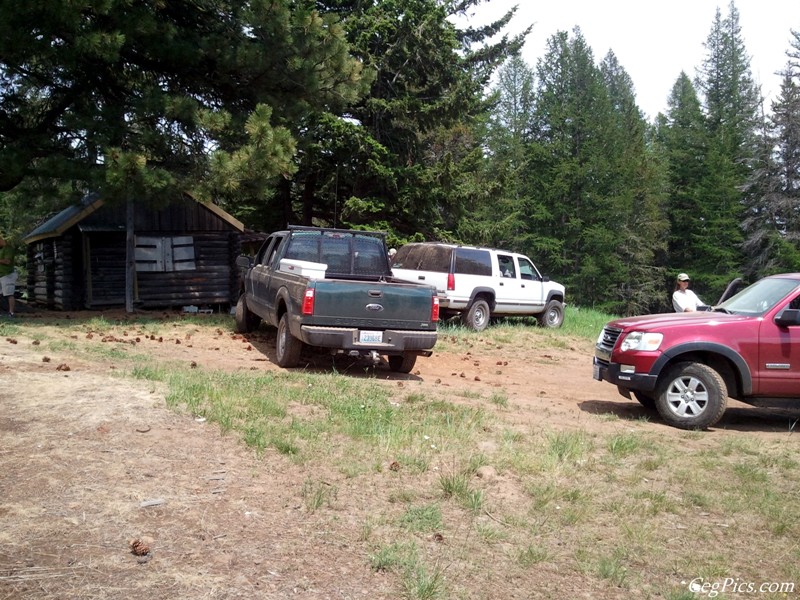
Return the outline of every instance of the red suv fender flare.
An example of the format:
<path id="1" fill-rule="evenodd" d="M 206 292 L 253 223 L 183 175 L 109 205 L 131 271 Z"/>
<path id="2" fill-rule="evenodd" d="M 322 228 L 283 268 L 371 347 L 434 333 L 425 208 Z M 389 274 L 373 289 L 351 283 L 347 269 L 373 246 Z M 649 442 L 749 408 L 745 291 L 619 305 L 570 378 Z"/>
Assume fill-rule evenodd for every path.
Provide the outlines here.
<path id="1" fill-rule="evenodd" d="M 741 381 L 741 393 L 746 396 L 752 395 L 752 378 L 751 371 L 747 363 L 738 352 L 725 345 L 708 342 L 689 342 L 672 347 L 664 351 L 662 355 L 657 359 L 650 371 L 650 375 L 659 376 L 668 363 L 675 362 L 681 355 L 702 353 L 703 354 L 713 354 L 721 356 L 734 365 L 735 370 Z"/>

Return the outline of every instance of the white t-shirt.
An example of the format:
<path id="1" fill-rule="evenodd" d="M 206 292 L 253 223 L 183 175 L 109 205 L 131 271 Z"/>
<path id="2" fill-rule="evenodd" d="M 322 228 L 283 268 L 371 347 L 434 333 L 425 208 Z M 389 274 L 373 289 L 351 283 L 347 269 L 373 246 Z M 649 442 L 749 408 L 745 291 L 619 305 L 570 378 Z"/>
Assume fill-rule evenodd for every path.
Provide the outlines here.
<path id="1" fill-rule="evenodd" d="M 690 289 L 686 289 L 684 290 L 676 290 L 673 294 L 672 301 L 675 312 L 683 312 L 688 308 L 695 311 L 700 306 L 705 306 L 704 302 Z"/>

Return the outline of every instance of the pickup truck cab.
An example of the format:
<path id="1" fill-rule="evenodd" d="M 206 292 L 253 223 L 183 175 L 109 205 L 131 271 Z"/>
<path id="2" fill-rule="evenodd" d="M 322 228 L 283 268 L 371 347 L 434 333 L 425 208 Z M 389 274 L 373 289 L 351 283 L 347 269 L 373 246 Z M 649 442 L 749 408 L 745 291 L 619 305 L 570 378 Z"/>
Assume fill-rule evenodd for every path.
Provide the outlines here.
<path id="1" fill-rule="evenodd" d="M 654 408 L 669 425 L 685 429 L 703 429 L 714 425 L 724 414 L 728 397 L 756 405 L 792 404 L 800 409 L 800 273 L 768 276 L 707 311 L 648 315 L 619 319 L 606 324 L 597 340 L 593 362 L 593 379 L 614 383 L 622 395 L 630 398 L 632 394 L 644 406 Z"/>
<path id="2" fill-rule="evenodd" d="M 528 256 L 504 250 L 431 242 L 406 244 L 398 250 L 392 262 L 393 275 L 402 280 L 425 283 L 435 286 L 439 295 L 443 316 L 460 315 L 463 325 L 479 332 L 486 328 L 491 317 L 516 316 L 534 316 L 542 326 L 554 328 L 562 325 L 564 317 L 565 287 L 542 275 Z"/>
<path id="3" fill-rule="evenodd" d="M 377 357 L 385 354 L 392 370 L 407 373 L 411 371 L 418 355 L 429 356 L 437 338 L 438 299 L 432 287 L 395 280 L 391 276 L 385 243 L 382 233 L 306 227 L 293 227 L 269 235 L 254 257 L 240 255 L 236 264 L 243 269 L 241 292 L 236 308 L 236 330 L 243 333 L 251 331 L 262 321 L 277 327 L 276 355 L 278 364 L 283 367 L 297 366 L 304 345 L 327 348 L 333 353 Z"/>

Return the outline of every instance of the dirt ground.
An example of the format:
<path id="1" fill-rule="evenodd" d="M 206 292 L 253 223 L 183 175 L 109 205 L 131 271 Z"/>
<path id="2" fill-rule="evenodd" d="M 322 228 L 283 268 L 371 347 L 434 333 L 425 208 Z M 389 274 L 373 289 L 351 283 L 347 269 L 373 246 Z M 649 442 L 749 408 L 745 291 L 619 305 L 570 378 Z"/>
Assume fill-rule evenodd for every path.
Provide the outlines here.
<path id="1" fill-rule="evenodd" d="M 65 351 L 52 351 L 36 340 L 65 338 L 74 344 L 128 344 L 138 336 L 134 327 L 126 327 L 123 314 L 113 331 L 66 336 L 58 321 L 77 322 L 87 315 L 28 313 L 19 318 L 20 334 L 0 339 L 0 598 L 394 598 L 398 588 L 391 576 L 370 570 L 359 536 L 364 510 L 374 498 L 358 488 L 357 478 L 338 480 L 340 503 L 336 516 L 305 511 L 299 490 L 309 473 L 275 451 L 258 458 L 233 436 L 223 436 L 216 425 L 166 408 L 163 391 L 156 384 L 112 377 L 120 368 L 106 360 L 90 361 Z M 400 376 L 381 366 L 372 375 L 406 394 L 408 386 L 451 391 L 454 402 L 471 402 L 467 389 L 488 394 L 501 389 L 510 401 L 504 417 L 513 424 L 607 432 L 619 427 L 619 419 L 638 419 L 647 414 L 636 402 L 621 398 L 613 387 L 591 379 L 591 343 L 576 340 L 563 349 L 509 348 L 482 338 L 465 352 L 437 351 L 432 357 L 419 359 L 413 373 Z M 253 335 L 241 336 L 220 329 L 204 331 L 183 323 L 156 339 L 138 337 L 137 347 L 158 360 L 182 360 L 201 368 L 243 371 L 274 369 L 274 332 L 263 327 Z M 744 432 L 766 439 L 787 435 L 788 415 L 733 403 L 714 435 Z M 486 597 L 535 597 L 509 583 Z M 666 427 L 652 414 L 642 427 L 661 431 Z M 330 369 L 330 357 L 319 357 L 311 368 Z M 363 373 L 363 369 L 348 370 L 337 365 L 345 377 Z M 138 557 L 131 542 L 144 552 Z"/>

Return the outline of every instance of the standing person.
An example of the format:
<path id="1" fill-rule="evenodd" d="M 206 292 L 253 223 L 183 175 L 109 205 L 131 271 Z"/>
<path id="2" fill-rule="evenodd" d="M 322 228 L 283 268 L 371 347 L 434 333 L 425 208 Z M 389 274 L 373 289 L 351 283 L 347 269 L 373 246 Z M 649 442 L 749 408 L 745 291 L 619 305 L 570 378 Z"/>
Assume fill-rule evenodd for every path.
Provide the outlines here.
<path id="1" fill-rule="evenodd" d="M 689 276 L 685 273 L 680 273 L 677 277 L 675 289 L 672 298 L 673 307 L 676 312 L 691 312 L 696 311 L 698 307 L 705 306 L 703 302 L 692 290 L 688 289 L 690 281 Z"/>
<path id="2" fill-rule="evenodd" d="M 0 292 L 8 300 L 9 317 L 14 317 L 15 305 L 15 289 L 17 278 L 17 273 L 14 266 L 14 249 L 7 240 L 0 236 Z"/>

